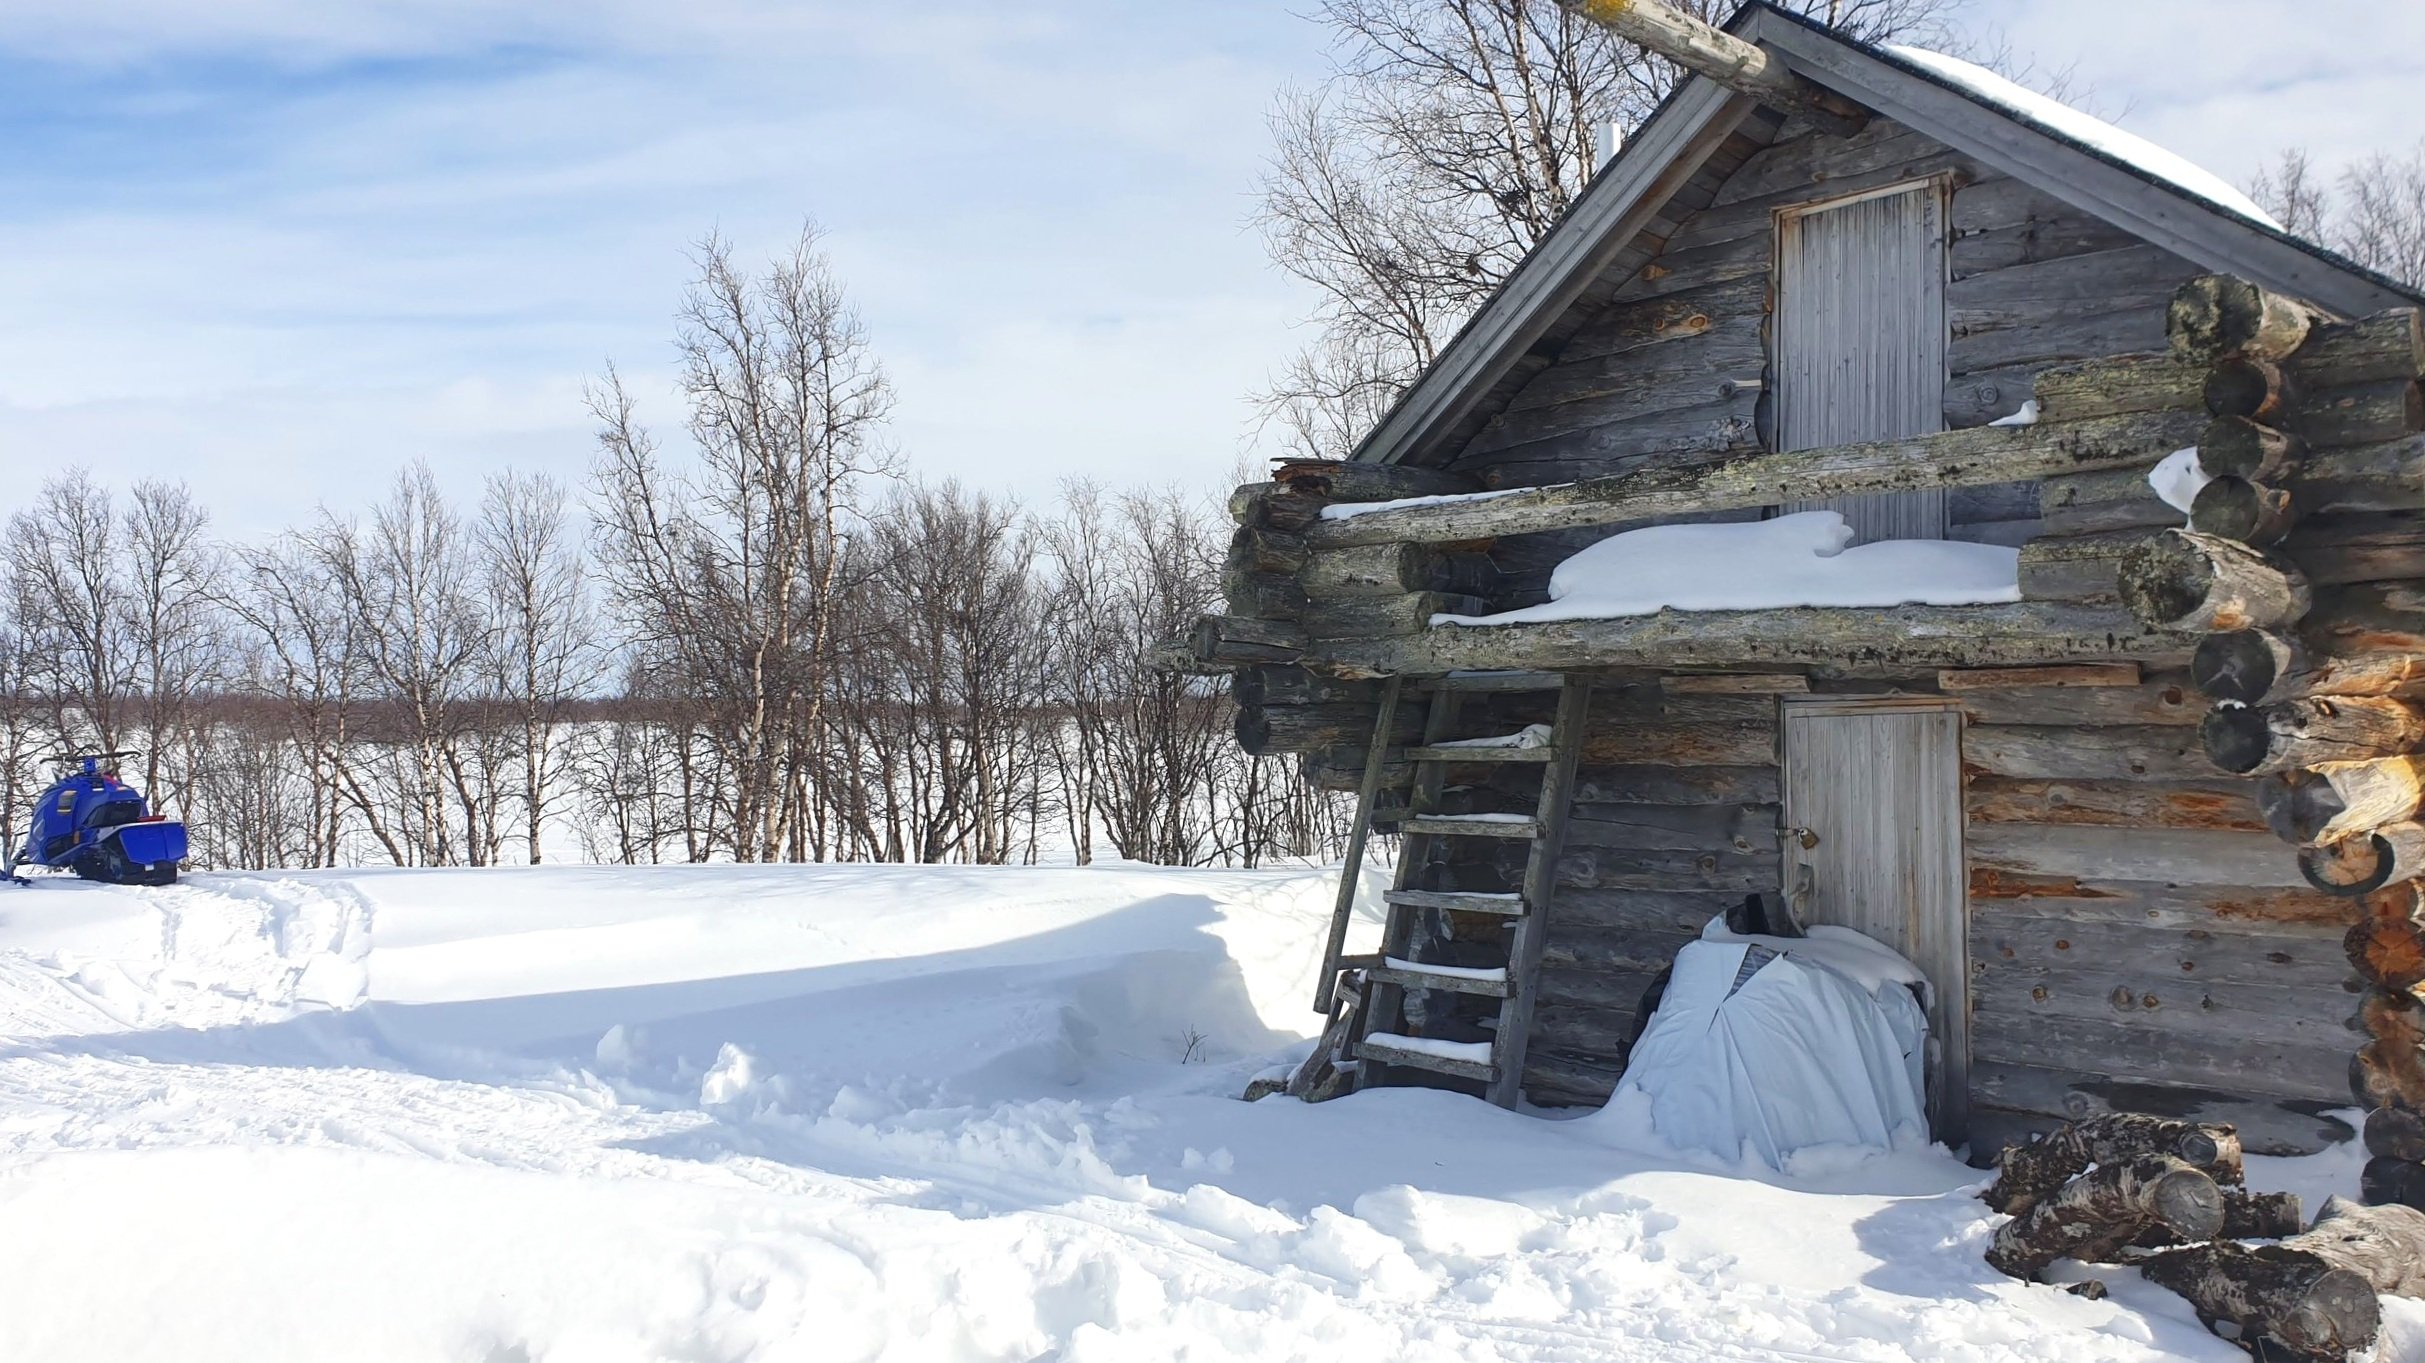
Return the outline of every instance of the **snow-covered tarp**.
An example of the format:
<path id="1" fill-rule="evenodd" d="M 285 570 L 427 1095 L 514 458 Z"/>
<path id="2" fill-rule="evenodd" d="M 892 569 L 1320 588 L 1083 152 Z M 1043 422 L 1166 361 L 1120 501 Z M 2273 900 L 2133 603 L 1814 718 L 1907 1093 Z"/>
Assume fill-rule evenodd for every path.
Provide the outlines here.
<path id="1" fill-rule="evenodd" d="M 1954 605 L 2019 601 L 2017 548 L 1947 541 L 1883 541 L 1849 548 L 1853 533 L 1839 513 L 1820 509 L 1751 522 L 1648 527 L 1619 533 L 1582 549 L 1553 570 L 1547 603 L 1492 615 L 1439 614 L 1433 624 L 1491 625 L 1636 616 L 1668 609 L 1691 611 L 1751 610 L 1790 607 L 1888 607 L 1903 604 Z"/>
<path id="2" fill-rule="evenodd" d="M 1889 44 L 1886 51 L 2007 112 L 2102 153 L 2218 207 L 2278 231 L 2282 225 L 2249 196 L 2218 175 L 2161 146 L 1968 61 L 1918 47 Z"/>
<path id="3" fill-rule="evenodd" d="M 1845 928 L 1817 927 L 1810 938 L 1746 937 L 1726 933 L 1721 919 L 1676 956 L 1671 980 L 1630 1060 L 1613 1103 L 1638 1093 L 1647 1099 L 1654 1128 L 1669 1144 L 1782 1169 L 1802 1151 L 1884 1151 L 1926 1143 L 1924 1080 L 1926 1021 L 1913 989 L 1921 975 L 1896 953 Z"/>

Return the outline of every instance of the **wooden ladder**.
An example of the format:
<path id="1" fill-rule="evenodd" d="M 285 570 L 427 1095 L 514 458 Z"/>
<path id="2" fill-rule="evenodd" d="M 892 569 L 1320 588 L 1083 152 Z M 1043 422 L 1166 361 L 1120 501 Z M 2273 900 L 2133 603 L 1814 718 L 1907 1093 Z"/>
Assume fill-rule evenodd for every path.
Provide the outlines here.
<path id="1" fill-rule="evenodd" d="M 1414 779 L 1393 888 L 1385 894 L 1388 909 L 1381 953 L 1354 961 L 1342 956 L 1367 831 L 1373 816 L 1404 685 L 1392 676 L 1384 689 L 1318 991 L 1316 1009 L 1329 1014 L 1336 1000 L 1342 970 L 1354 970 L 1353 995 L 1363 1001 L 1350 1049 L 1359 1066 L 1357 1087 L 1371 1085 L 1382 1067 L 1400 1066 L 1481 1082 L 1490 1101 L 1511 1108 L 1519 1096 L 1527 1037 L 1535 1009 L 1539 966 L 1546 938 L 1546 918 L 1590 701 L 1589 678 L 1551 673 L 1452 674 L 1429 682 L 1430 700 L 1421 744 L 1394 754 L 1414 765 Z M 1550 690 L 1560 695 L 1549 742 L 1539 747 L 1444 746 L 1466 694 Z M 1529 843 L 1520 890 L 1498 893 L 1426 890 L 1413 885 L 1437 837 L 1520 839 Z M 1506 964 L 1495 969 L 1428 965 L 1407 959 L 1420 915 L 1441 910 L 1497 915 L 1511 920 Z M 1526 763 L 1540 769 L 1539 795 L 1532 816 L 1435 814 L 1451 764 Z M 1402 1035 L 1404 996 L 1411 989 L 1496 997 L 1501 1003 L 1486 1057 L 1470 1046 Z"/>

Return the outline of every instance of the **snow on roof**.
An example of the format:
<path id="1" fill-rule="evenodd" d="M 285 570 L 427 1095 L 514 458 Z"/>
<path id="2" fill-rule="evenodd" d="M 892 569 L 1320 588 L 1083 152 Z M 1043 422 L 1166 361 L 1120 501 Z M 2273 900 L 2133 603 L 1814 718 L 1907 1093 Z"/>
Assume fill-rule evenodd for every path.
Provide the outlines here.
<path id="1" fill-rule="evenodd" d="M 1553 570 L 1547 603 L 1489 616 L 1435 615 L 1433 624 L 1486 625 L 1627 617 L 1672 609 L 1687 611 L 1751 610 L 1796 607 L 1889 607 L 1901 604 L 1956 605 L 2019 601 L 2017 549 L 1946 541 L 1883 541 L 1847 548 L 1853 533 L 1839 512 L 1818 509 L 1754 522 L 1657 526 L 1618 533 L 1578 551 Z"/>
<path id="2" fill-rule="evenodd" d="M 2091 148 L 2218 207 L 2278 231 L 2283 226 L 2245 194 L 2219 176 L 2158 145 L 1972 63 L 1926 49 L 1891 44 L 1884 50 L 1983 100 L 2038 126 Z"/>

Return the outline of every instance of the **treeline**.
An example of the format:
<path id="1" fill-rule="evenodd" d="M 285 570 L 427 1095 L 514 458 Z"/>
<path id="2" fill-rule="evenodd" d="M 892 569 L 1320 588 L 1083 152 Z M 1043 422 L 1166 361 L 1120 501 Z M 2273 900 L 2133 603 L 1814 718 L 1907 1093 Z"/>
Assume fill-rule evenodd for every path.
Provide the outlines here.
<path id="1" fill-rule="evenodd" d="M 592 392 L 601 448 L 586 488 L 500 471 L 473 506 L 451 503 L 424 466 L 403 469 L 382 501 L 245 544 L 214 538 L 206 509 L 181 485 L 147 481 L 118 492 L 77 471 L 51 481 L 5 528 L 6 630 L 0 637 L 0 811 L 18 839 L 49 755 L 82 748 L 138 748 L 126 774 L 190 824 L 197 863 L 217 866 L 476 865 L 518 861 L 1022 861 L 1107 855 L 1170 864 L 1252 864 L 1270 855 L 1328 855 L 1340 843 L 1349 811 L 1303 786 L 1287 763 L 1242 756 L 1219 684 L 1157 670 L 1154 654 L 1218 601 L 1223 529 L 1212 508 L 1185 493 L 1072 486 L 1044 509 L 910 477 L 884 437 L 891 390 L 832 269 L 806 236 L 789 256 L 753 274 L 711 240 L 681 314 L 677 345 L 687 438 L 669 453 L 613 373 Z"/>

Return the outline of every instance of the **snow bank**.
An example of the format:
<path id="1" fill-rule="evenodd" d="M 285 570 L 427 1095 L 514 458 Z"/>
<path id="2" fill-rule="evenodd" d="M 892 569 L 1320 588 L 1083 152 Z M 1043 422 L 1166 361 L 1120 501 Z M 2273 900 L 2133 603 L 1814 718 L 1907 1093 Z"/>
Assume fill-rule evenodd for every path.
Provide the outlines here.
<path id="1" fill-rule="evenodd" d="M 1235 1100 L 1247 1079 L 1306 1053 L 1312 973 L 1335 885 L 1328 872 L 826 867 L 549 868 L 196 876 L 169 891 L 116 890 L 57 879 L 0 899 L 0 1358 L 226 1363 L 463 1359 L 468 1363 L 1029 1363 L 1531 1360 L 1955 1360 L 1959 1363 L 2230 1363 L 2245 1356 L 2199 1329 L 2182 1302 L 2119 1273 L 2106 1303 L 2001 1279 L 1979 1257 L 1994 1221 L 1969 1192 L 1983 1176 L 1936 1151 L 1812 1161 L 1750 1179 L 1604 1122 L 1546 1120 L 1431 1089 L 1378 1090 L 1320 1106 Z M 2356 1161 L 2303 1163 L 2308 1184 L 2353 1189 Z M 1378 876 L 1350 949 L 1374 949 Z"/>
<path id="2" fill-rule="evenodd" d="M 1634 616 L 1670 609 L 1693 611 L 1750 610 L 1799 606 L 1886 607 L 1906 603 L 1948 605 L 2019 601 L 2017 548 L 1946 541 L 1886 541 L 1848 548 L 1853 533 L 1840 514 L 1822 509 L 1753 522 L 1664 526 L 1622 532 L 1587 547 L 1561 563 L 1552 576 L 1548 603 L 1488 616 L 1438 615 L 1434 624 L 1489 625 Z"/>
<path id="3" fill-rule="evenodd" d="M 2065 138 L 2087 146 L 2225 210 L 2280 232 L 2282 225 L 2244 193 L 2224 179 L 2173 152 L 1972 63 L 1921 48 L 1889 44 L 1886 51 L 1991 104 Z"/>

